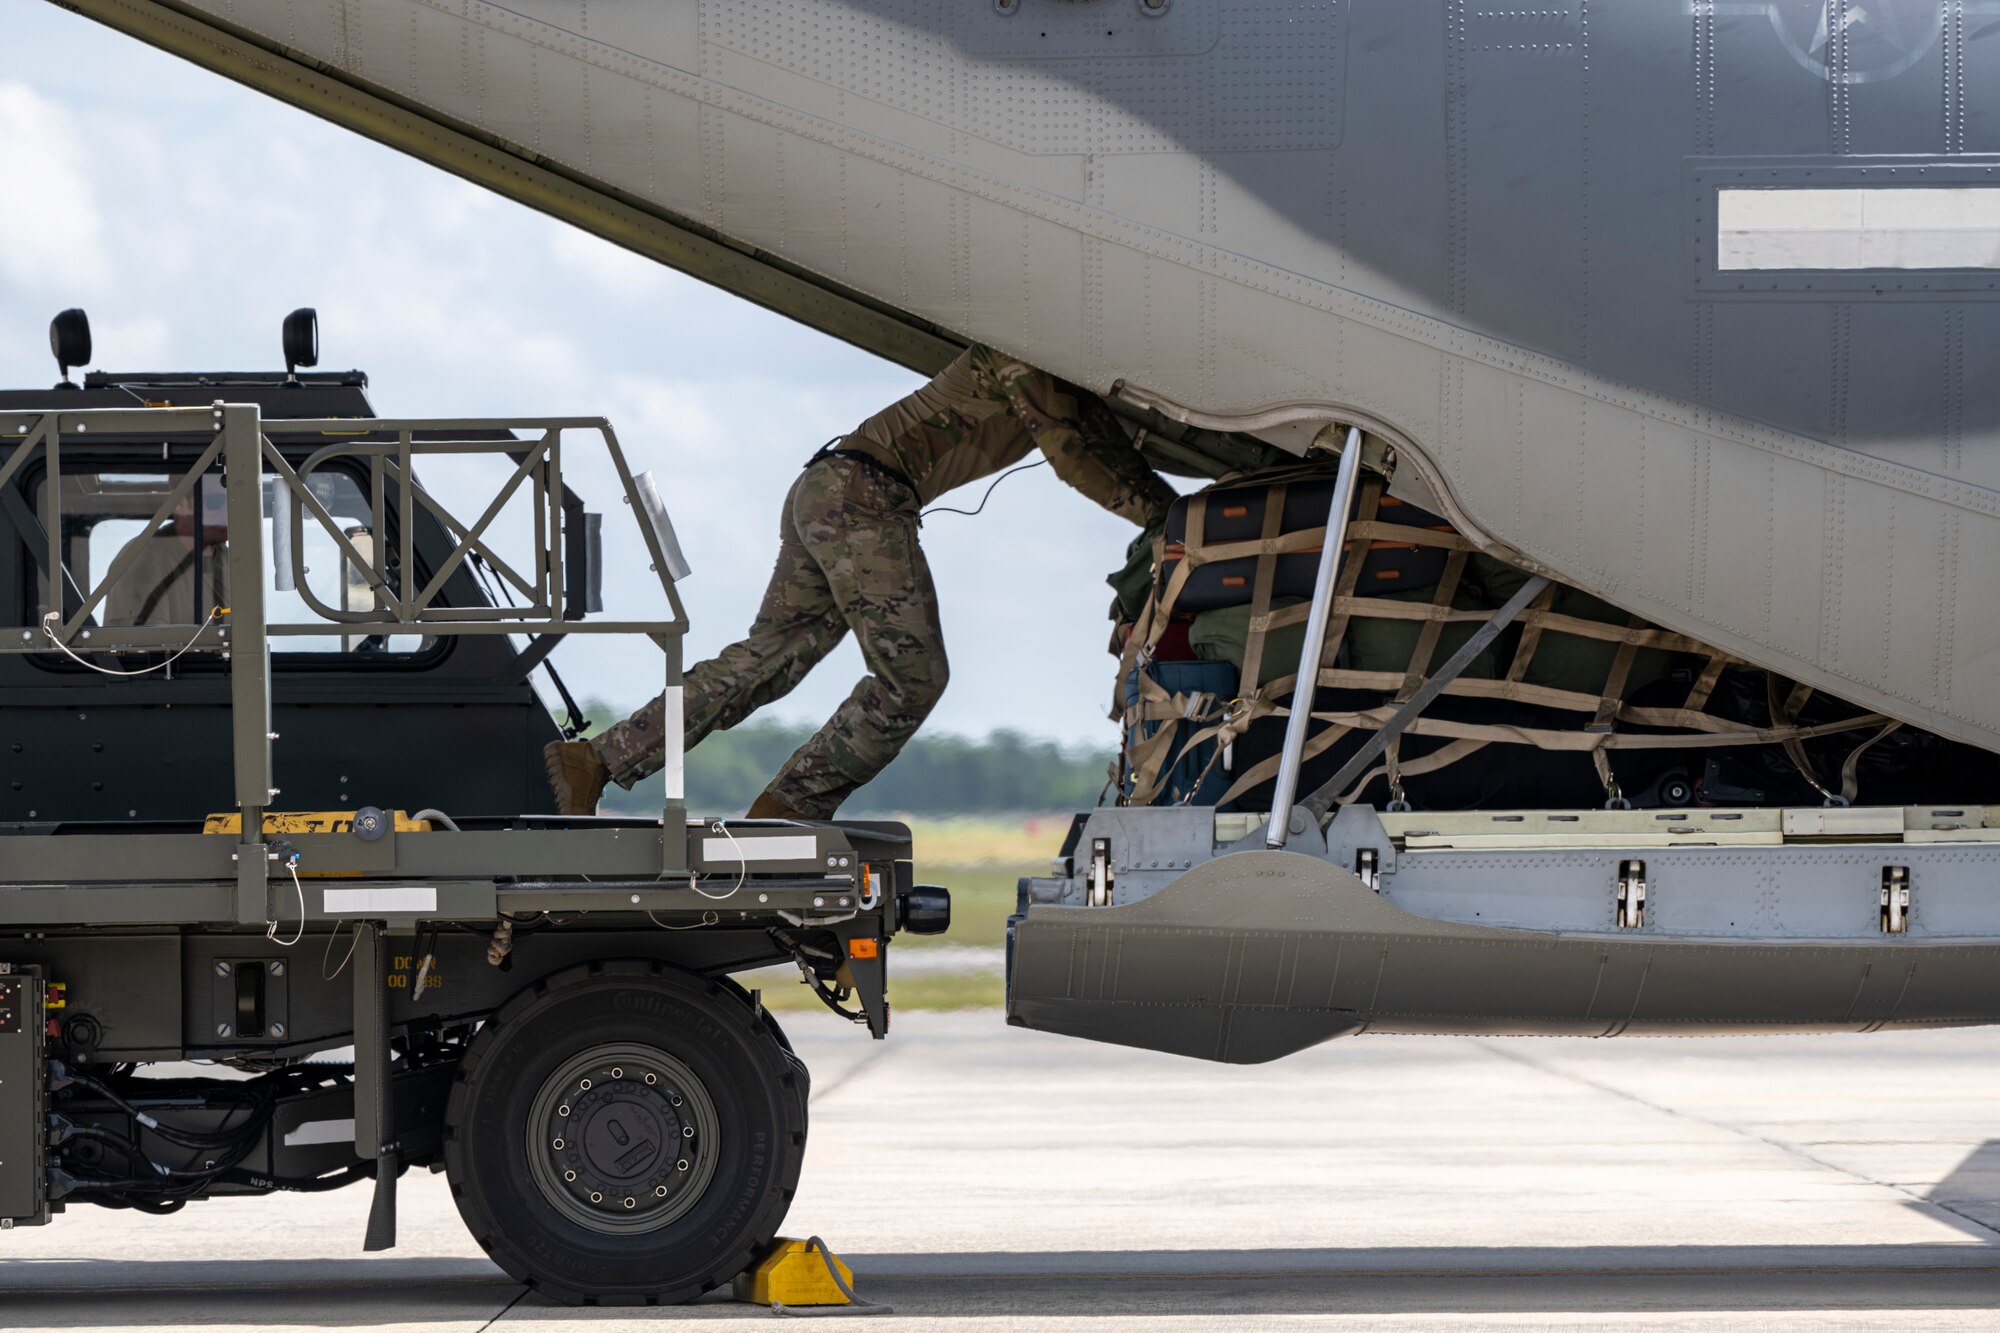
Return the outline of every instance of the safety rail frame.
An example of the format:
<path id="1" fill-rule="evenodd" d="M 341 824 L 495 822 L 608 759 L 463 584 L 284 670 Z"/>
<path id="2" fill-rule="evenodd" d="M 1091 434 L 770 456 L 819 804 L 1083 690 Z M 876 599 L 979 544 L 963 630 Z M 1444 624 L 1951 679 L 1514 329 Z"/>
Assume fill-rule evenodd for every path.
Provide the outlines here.
<path id="1" fill-rule="evenodd" d="M 51 611 L 40 625 L 0 627 L 0 652 L 23 654 L 62 648 L 74 653 L 183 651 L 220 654 L 229 667 L 234 794 L 243 827 L 235 852 L 238 921 L 271 920 L 269 857 L 262 831 L 264 812 L 280 789 L 273 783 L 270 639 L 337 632 L 345 635 L 645 633 L 662 650 L 669 723 L 678 714 L 687 616 L 672 573 L 671 534 L 659 531 L 610 424 L 604 418 L 287 418 L 266 424 L 258 405 L 215 402 L 212 406 L 0 411 L 0 488 L 38 456 L 45 461 L 47 543 L 44 594 Z M 122 551 L 93 589 L 79 588 L 62 552 L 61 474 L 64 442 L 136 435 L 162 454 L 176 441 L 200 451 L 184 468 L 168 458 L 169 490 L 147 524 L 157 530 L 201 481 L 220 465 L 229 537 L 225 559 L 229 602 L 200 625 L 97 626 L 91 616 L 136 556 Z M 668 620 L 622 621 L 573 619 L 565 603 L 562 457 L 564 433 L 596 433 L 613 463 L 671 612 Z M 265 615 L 264 477 L 273 477 L 288 501 L 292 532 L 307 514 L 334 540 L 344 564 L 365 575 L 379 605 L 371 612 L 329 608 L 305 591 L 302 541 L 291 541 L 291 576 L 316 622 L 272 624 Z M 384 540 L 361 552 L 310 488 L 314 471 L 341 458 L 362 458 L 369 468 L 375 532 L 385 533 L 390 485 L 395 490 L 396 564 Z M 415 460 L 426 455 L 478 456 L 506 455 L 516 467 L 475 521 L 466 524 L 415 479 Z M 687 873 L 689 866 L 681 728 L 669 725 L 660 841 L 660 874 Z M 525 606 L 439 607 L 435 600 L 451 576 L 474 555 L 528 599 Z M 485 538 L 493 522 L 524 485 L 530 489 L 536 552 L 527 575 L 495 556 Z M 420 588 L 412 536 L 420 511 L 437 521 L 454 545 Z M 269 435 L 340 437 L 294 469 Z"/>

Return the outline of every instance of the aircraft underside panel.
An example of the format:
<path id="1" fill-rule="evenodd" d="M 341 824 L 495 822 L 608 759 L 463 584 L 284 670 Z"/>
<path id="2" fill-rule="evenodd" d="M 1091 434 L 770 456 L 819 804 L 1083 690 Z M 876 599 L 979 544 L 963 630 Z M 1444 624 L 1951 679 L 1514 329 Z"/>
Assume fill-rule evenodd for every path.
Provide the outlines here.
<path id="1" fill-rule="evenodd" d="M 1080 830 L 1073 878 L 1024 880 L 1021 911 L 1009 925 L 1008 1016 L 1015 1025 L 1230 1063 L 1265 1062 L 1333 1038 L 1364 1032 L 1512 1035 L 1736 1035 L 1764 1032 L 1857 1032 L 2000 1022 L 2000 908 L 1986 888 L 2000 858 L 1993 844 L 1835 844 L 1815 847 L 1615 846 L 1415 853 L 1398 849 L 1370 809 L 1351 806 L 1327 832 L 1301 828 L 1290 852 L 1263 851 L 1260 828 L 1237 849 L 1207 850 L 1206 810 L 1097 811 Z M 1092 847 L 1105 851 L 1111 902 L 1091 905 Z"/>
<path id="2" fill-rule="evenodd" d="M 312 108 L 397 143 L 365 110 L 373 93 L 666 218 L 679 219 L 919 323 L 1000 345 L 1069 377 L 1227 426 L 1357 418 L 1398 442 L 1457 522 L 1518 560 L 1753 661 L 1945 735 L 2000 748 L 2000 385 L 1975 354 L 2000 337 L 2000 267 L 1986 219 L 2000 171 L 2000 43 L 1971 41 L 1996 5 L 1703 0 L 1619 7 L 1572 0 L 1535 9 L 1394 0 L 1018 0 L 942 5 L 916 0 L 705 0 L 674 4 L 443 0 L 82 0 L 76 7 L 265 87 L 305 68 L 360 92 Z M 280 58 L 249 70 L 146 25 L 214 21 Z M 810 293 L 759 298 L 857 340 L 834 306 Z M 884 349 L 923 365 L 945 346 L 928 335 Z M 508 191 L 507 171 L 458 162 L 452 168 Z"/>

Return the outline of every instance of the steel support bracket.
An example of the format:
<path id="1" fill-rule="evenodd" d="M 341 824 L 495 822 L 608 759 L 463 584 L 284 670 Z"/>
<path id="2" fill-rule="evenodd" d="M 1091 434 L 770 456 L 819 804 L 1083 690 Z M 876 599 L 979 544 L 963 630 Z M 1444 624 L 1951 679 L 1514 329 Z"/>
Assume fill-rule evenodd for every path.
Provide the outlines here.
<path id="1" fill-rule="evenodd" d="M 1615 904 L 1617 927 L 1624 929 L 1638 929 L 1644 926 L 1647 894 L 1646 866 L 1643 860 L 1621 860 L 1617 880 Z"/>
<path id="2" fill-rule="evenodd" d="M 1882 868 L 1882 875 L 1879 902 L 1879 920 L 1881 933 L 1900 935 L 1908 932 L 1911 903 L 1911 883 L 1909 866 L 1904 865 L 1887 865 Z"/>

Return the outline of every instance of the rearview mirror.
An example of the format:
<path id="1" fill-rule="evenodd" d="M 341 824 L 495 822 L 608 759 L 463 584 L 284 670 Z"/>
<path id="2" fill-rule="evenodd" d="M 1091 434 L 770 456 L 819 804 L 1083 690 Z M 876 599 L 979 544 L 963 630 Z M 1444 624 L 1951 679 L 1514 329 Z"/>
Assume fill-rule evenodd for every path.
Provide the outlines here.
<path id="1" fill-rule="evenodd" d="M 653 474 L 650 470 L 637 475 L 633 480 L 644 515 L 656 536 L 667 566 L 665 573 L 675 583 L 684 582 L 690 575 L 690 569 L 680 547 L 672 522 L 661 499 Z"/>
<path id="2" fill-rule="evenodd" d="M 575 619 L 603 611 L 602 584 L 602 515 L 594 512 L 580 511 L 573 515 L 566 514 L 563 563 L 565 617 Z"/>

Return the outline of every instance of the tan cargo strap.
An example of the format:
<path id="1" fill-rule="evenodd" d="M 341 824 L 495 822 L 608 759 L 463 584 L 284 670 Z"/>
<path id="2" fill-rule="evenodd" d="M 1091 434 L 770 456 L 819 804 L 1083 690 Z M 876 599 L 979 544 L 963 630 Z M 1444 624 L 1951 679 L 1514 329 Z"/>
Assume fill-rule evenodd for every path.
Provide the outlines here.
<path id="1" fill-rule="evenodd" d="M 1240 681 L 1255 681 L 1260 673 L 1265 642 L 1269 626 L 1269 617 L 1253 614 L 1247 631 L 1243 661 L 1239 673 Z M 1279 483 L 1272 488 L 1266 500 L 1262 538 L 1267 544 L 1281 537 L 1280 528 L 1288 492 L 1288 483 Z M 1260 558 L 1257 563 L 1251 604 L 1253 608 L 1268 608 L 1271 600 L 1277 562 L 1275 558 Z M 1239 683 L 1239 693 L 1248 693 Z"/>
<path id="2" fill-rule="evenodd" d="M 1413 648 L 1410 665 L 1395 701 L 1404 702 L 1416 693 L 1432 670 L 1438 642 L 1445 621 L 1434 615 L 1425 621 Z M 1464 576 L 1468 553 L 1456 549 L 1449 556 L 1431 605 L 1436 612 L 1448 613 Z"/>

